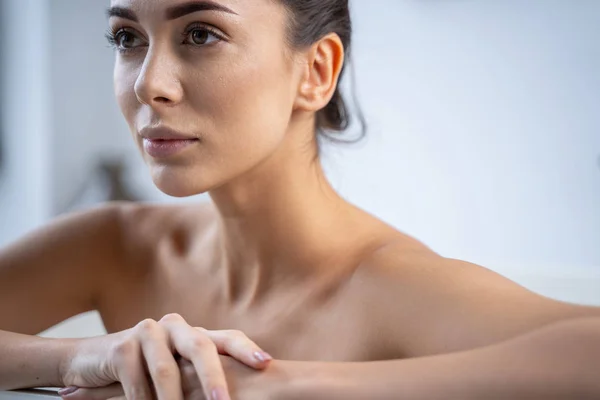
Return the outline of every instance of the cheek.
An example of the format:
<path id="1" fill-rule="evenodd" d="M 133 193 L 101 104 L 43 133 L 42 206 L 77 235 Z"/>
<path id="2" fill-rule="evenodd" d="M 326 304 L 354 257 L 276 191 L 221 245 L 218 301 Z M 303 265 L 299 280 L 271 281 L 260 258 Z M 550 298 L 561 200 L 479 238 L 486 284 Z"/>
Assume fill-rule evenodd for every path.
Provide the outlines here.
<path id="1" fill-rule="evenodd" d="M 138 109 L 139 105 L 135 94 L 134 87 L 137 75 L 132 68 L 128 68 L 117 61 L 114 71 L 114 91 L 117 102 L 121 111 L 129 126 L 134 128 L 135 122 L 136 110 Z"/>
<path id="2" fill-rule="evenodd" d="M 221 151 L 235 151 L 239 155 L 241 151 L 249 156 L 252 151 L 261 154 L 277 145 L 283 138 L 288 126 L 293 104 L 293 96 L 291 71 L 280 57 L 265 54 L 257 55 L 253 57 L 240 57 L 225 63 L 218 63 L 221 67 L 193 73 L 197 78 L 193 80 L 192 101 L 195 106 L 195 111 L 204 120 L 209 121 L 212 139 L 217 140 Z"/>

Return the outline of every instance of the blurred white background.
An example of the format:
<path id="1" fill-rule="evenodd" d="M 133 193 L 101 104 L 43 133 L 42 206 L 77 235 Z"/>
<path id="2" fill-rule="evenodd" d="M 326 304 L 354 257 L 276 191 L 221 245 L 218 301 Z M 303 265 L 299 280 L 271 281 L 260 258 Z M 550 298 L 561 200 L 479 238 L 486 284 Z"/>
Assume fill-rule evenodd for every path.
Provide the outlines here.
<path id="1" fill-rule="evenodd" d="M 600 0 L 354 0 L 355 43 L 353 54 L 358 99 L 369 121 L 368 138 L 357 146 L 326 146 L 323 154 L 331 180 L 346 198 L 421 240 L 444 256 L 468 260 L 502 273 L 536 291 L 562 300 L 600 305 L 600 41 Z M 102 36 L 107 27 L 104 11 L 109 0 L 1 0 L 1 92 L 4 162 L 0 170 L 0 247 L 43 223 L 66 207 L 86 182 L 99 158 L 125 157 L 127 168 L 126 181 L 132 191 L 149 200 L 172 201 L 154 188 L 117 107 L 112 91 L 113 54 Z M 94 316 L 68 324 L 50 334 L 73 336 L 97 333 L 102 327 Z"/>

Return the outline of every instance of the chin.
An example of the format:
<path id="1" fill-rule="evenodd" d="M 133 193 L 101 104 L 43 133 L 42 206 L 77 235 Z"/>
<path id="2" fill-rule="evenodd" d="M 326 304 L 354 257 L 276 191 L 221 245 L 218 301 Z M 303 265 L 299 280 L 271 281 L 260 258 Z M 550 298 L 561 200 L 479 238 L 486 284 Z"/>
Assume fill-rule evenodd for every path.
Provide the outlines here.
<path id="1" fill-rule="evenodd" d="M 158 189 L 169 196 L 181 198 L 202 194 L 210 190 L 212 186 L 202 180 L 199 173 L 193 173 L 190 171 L 180 170 L 180 168 L 166 167 L 151 167 L 152 171 L 152 178 L 155 185 Z"/>
<path id="2" fill-rule="evenodd" d="M 200 190 L 194 189 L 188 186 L 182 185 L 173 185 L 172 183 L 166 184 L 162 184 L 162 182 L 155 182 L 156 187 L 162 192 L 169 196 L 178 198 L 182 198 L 189 197 L 201 194 L 206 192 L 208 190 Z"/>

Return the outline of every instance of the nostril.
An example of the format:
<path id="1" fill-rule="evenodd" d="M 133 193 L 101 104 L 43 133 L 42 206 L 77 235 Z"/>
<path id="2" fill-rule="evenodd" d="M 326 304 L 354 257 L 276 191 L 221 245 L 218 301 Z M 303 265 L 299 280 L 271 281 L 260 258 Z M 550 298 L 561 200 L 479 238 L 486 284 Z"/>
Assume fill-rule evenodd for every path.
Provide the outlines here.
<path id="1" fill-rule="evenodd" d="M 164 97 L 156 97 L 155 100 L 156 102 L 163 103 L 168 103 L 171 101 L 168 98 Z"/>

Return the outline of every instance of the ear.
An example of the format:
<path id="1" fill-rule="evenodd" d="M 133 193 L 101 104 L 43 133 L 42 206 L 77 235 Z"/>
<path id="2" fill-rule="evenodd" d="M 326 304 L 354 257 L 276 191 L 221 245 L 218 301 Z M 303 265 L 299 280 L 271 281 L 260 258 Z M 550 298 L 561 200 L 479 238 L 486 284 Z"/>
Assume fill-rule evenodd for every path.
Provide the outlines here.
<path id="1" fill-rule="evenodd" d="M 336 90 L 339 78 L 344 62 L 345 57 L 343 43 L 337 34 L 333 33 L 327 35 L 311 46 L 306 55 L 306 64 L 302 66 L 304 67 L 303 75 L 298 89 L 298 93 L 295 104 L 296 109 L 315 112 L 323 108 L 328 104 Z"/>

